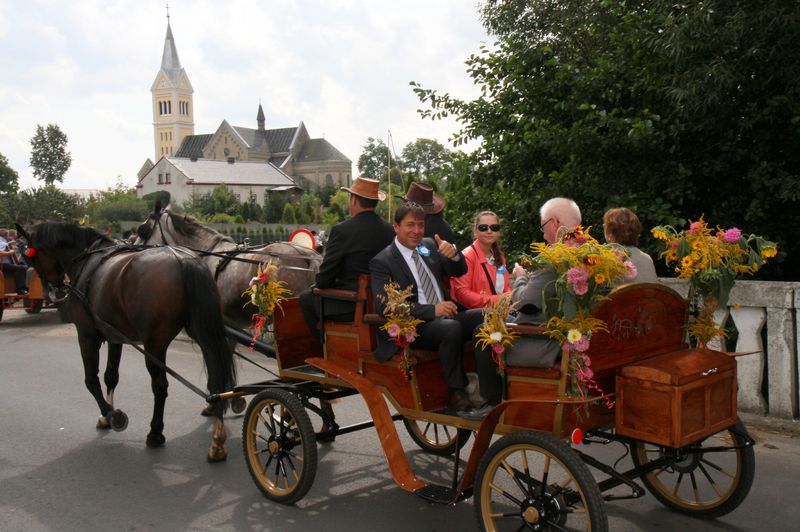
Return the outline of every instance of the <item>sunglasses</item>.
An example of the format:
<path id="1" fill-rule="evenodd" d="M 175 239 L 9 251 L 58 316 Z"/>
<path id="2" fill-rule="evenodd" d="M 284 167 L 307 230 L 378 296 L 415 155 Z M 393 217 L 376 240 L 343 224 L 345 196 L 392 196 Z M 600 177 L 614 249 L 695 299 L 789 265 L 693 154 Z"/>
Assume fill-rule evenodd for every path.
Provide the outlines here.
<path id="1" fill-rule="evenodd" d="M 494 232 L 499 232 L 502 228 L 503 227 L 499 224 L 478 224 L 477 228 L 479 232 L 486 232 L 490 230 Z"/>

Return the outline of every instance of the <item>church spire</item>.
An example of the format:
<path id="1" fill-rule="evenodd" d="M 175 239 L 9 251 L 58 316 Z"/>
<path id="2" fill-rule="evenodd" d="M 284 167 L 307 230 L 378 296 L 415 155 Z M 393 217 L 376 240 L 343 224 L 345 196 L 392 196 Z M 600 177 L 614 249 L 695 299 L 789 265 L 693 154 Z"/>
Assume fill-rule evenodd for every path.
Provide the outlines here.
<path id="1" fill-rule="evenodd" d="M 265 129 L 265 116 L 261 103 L 259 102 L 257 117 L 258 130 L 260 131 L 264 131 Z"/>
<path id="2" fill-rule="evenodd" d="M 170 79 L 174 82 L 178 80 L 182 69 L 175 44 L 169 21 L 169 15 L 167 15 L 168 21 L 166 36 L 162 57 L 161 69 L 169 75 Z"/>

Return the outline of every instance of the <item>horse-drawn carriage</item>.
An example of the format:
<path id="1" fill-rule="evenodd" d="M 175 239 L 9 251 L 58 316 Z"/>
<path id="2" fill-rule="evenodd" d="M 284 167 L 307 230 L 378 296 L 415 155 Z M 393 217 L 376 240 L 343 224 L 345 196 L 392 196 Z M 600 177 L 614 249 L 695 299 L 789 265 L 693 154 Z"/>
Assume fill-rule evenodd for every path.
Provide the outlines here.
<path id="1" fill-rule="evenodd" d="M 568 356 L 551 368 L 506 367 L 504 401 L 479 421 L 466 420 L 447 408 L 447 394 L 442 367 L 435 352 L 411 349 L 412 371 L 405 371 L 399 355 L 385 363 L 374 360 L 375 328 L 383 320 L 373 312 L 367 277 L 361 277 L 358 293 L 321 289 L 321 296 L 356 300 L 357 309 L 353 323 L 322 323 L 323 349 L 309 333 L 295 298 L 286 300 L 275 316 L 274 332 L 279 379 L 240 386 L 220 397 L 225 398 L 254 394 L 243 423 L 243 446 L 248 467 L 255 483 L 270 500 L 289 504 L 302 498 L 311 486 L 316 472 L 316 442 L 375 425 L 394 480 L 403 489 L 433 503 L 452 504 L 473 495 L 480 525 L 485 529 L 608 529 L 603 492 L 625 485 L 631 493 L 605 495 L 606 500 L 644 496 L 638 478 L 659 501 L 679 511 L 702 517 L 716 517 L 734 510 L 749 492 L 754 472 L 753 442 L 736 416 L 736 363 L 730 355 L 706 349 L 691 349 L 683 340 L 688 303 L 672 290 L 654 283 L 619 287 L 593 314 L 608 324 L 608 331 L 596 333 L 589 353 L 597 384 L 617 401 L 614 407 L 599 398 L 568 398 Z M 402 419 L 413 440 L 425 451 L 455 457 L 452 485 L 446 487 L 423 482 L 411 470 L 393 422 Z M 372 421 L 338 429 L 329 419 L 325 426 L 334 428 L 315 433 L 307 411 L 326 416 L 310 399 L 329 399 L 359 393 L 368 405 Z M 621 442 L 630 450 L 634 468 L 621 472 L 586 453 L 585 445 Z M 475 438 L 463 471 L 459 474 L 459 452 L 474 432 Z M 464 367 L 474 366 L 472 346 L 465 346 Z M 543 334 L 542 328 L 519 326 L 519 334 Z M 251 343 L 246 333 L 230 331 L 243 342 Z M 255 348 L 272 355 L 271 347 L 258 343 Z M 602 477 L 598 482 L 590 468 Z M 392 416 L 387 401 L 397 413 Z"/>
<path id="2" fill-rule="evenodd" d="M 29 314 L 37 314 L 47 305 L 51 304 L 39 276 L 34 272 L 30 280 L 28 293 L 23 295 L 16 294 L 13 277 L 5 275 L 0 271 L 0 301 L 0 320 L 2 320 L 4 311 L 13 309 L 24 310 Z"/>

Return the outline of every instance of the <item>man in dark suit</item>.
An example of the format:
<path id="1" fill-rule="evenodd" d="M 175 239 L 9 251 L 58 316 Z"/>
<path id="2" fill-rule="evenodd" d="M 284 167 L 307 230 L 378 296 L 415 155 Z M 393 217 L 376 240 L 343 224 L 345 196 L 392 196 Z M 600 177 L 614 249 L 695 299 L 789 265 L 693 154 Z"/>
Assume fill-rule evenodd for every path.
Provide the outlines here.
<path id="1" fill-rule="evenodd" d="M 411 285 L 414 292 L 411 315 L 425 322 L 416 328 L 419 335 L 413 343 L 414 348 L 437 350 L 444 369 L 446 383 L 449 389 L 449 407 L 468 418 L 473 408 L 464 390 L 467 384 L 462 362 L 463 343 L 471 338 L 475 327 L 482 322 L 481 309 L 474 309 L 459 313 L 454 302 L 450 301 L 448 285 L 442 282 L 442 275 L 461 276 L 467 272 L 466 262 L 456 246 L 436 235 L 433 239 L 423 238 L 425 230 L 425 212 L 419 204 L 411 202 L 400 205 L 394 216 L 395 240 L 373 258 L 369 265 L 372 291 L 377 310 L 382 314 L 385 306 L 385 285 L 392 281 L 398 283 L 401 289 Z M 398 348 L 385 331 L 379 330 L 377 336 L 377 348 L 374 354 L 379 361 L 387 361 L 396 353 Z"/>
<path id="2" fill-rule="evenodd" d="M 394 234 L 392 227 L 374 213 L 377 203 L 385 199 L 385 193 L 378 191 L 379 181 L 358 177 L 350 188 L 342 188 L 350 192 L 349 207 L 351 218 L 333 227 L 326 245 L 324 257 L 315 280 L 315 286 L 319 288 L 335 288 L 356 291 L 359 275 L 369 273 L 369 261 L 392 241 Z M 317 327 L 320 320 L 320 298 L 309 289 L 300 294 L 300 306 L 305 320 L 313 334 L 318 337 Z M 325 298 L 324 307 L 325 320 L 344 322 L 352 321 L 356 304 L 352 302 Z"/>

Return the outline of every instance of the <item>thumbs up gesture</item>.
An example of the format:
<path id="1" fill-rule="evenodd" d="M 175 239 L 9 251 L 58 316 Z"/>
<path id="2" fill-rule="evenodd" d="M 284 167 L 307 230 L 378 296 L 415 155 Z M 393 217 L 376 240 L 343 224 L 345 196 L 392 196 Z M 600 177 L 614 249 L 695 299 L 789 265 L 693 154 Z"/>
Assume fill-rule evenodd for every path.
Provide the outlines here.
<path id="1" fill-rule="evenodd" d="M 434 237 L 439 253 L 443 256 L 449 259 L 453 259 L 457 254 L 457 250 L 455 245 L 440 238 L 438 234 L 435 234 Z"/>

